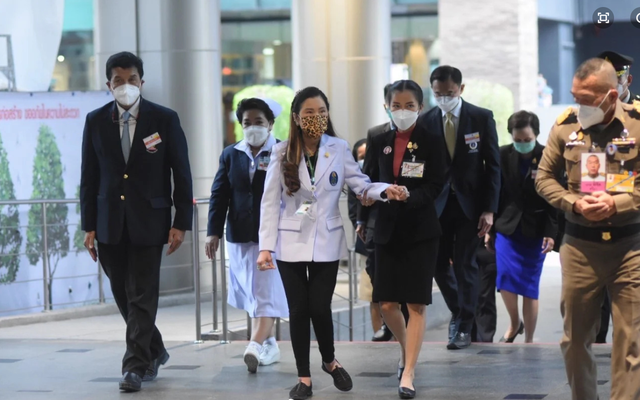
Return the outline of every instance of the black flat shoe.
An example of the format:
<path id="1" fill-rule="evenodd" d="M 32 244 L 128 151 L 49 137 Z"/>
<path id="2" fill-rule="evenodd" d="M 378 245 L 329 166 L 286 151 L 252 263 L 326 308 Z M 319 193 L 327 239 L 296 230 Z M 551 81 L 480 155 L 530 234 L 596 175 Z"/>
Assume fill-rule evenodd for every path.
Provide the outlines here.
<path id="1" fill-rule="evenodd" d="M 136 392 L 141 390 L 142 378 L 138 374 L 131 372 L 126 372 L 123 376 L 119 383 L 120 390 L 127 392 Z"/>
<path id="2" fill-rule="evenodd" d="M 377 342 L 387 342 L 391 340 L 393 336 L 392 332 L 390 330 L 387 326 L 383 324 L 381 328 L 376 332 L 374 334 L 372 338 L 372 341 Z"/>
<path id="3" fill-rule="evenodd" d="M 516 337 L 524 333 L 524 325 L 522 321 L 521 320 L 518 330 L 513 336 L 509 338 L 505 338 L 504 335 L 499 341 L 499 342 L 504 343 L 513 343 Z"/>
<path id="4" fill-rule="evenodd" d="M 402 376 L 404 372 L 405 368 L 403 365 L 401 368 L 400 363 L 398 363 L 398 367 L 397 374 L 398 380 L 401 380 Z"/>
<path id="5" fill-rule="evenodd" d="M 411 389 L 404 387 L 399 387 L 398 390 L 398 394 L 400 399 L 414 399 L 416 395 L 416 393 L 415 389 Z"/>
<path id="6" fill-rule="evenodd" d="M 334 386 L 341 391 L 350 391 L 353 386 L 352 379 L 344 368 L 340 366 L 336 366 L 333 371 L 329 371 L 326 367 L 324 363 L 322 363 L 322 370 L 332 376 L 334 382 Z"/>
<path id="7" fill-rule="evenodd" d="M 308 386 L 302 382 L 298 382 L 298 384 L 292 388 L 289 394 L 289 400 L 305 400 L 313 396 L 312 385 Z"/>
<path id="8" fill-rule="evenodd" d="M 163 351 L 165 352 L 152 361 L 144 376 L 142 380 L 145 382 L 152 381 L 157 377 L 160 366 L 166 364 L 170 357 L 167 351 Z"/>

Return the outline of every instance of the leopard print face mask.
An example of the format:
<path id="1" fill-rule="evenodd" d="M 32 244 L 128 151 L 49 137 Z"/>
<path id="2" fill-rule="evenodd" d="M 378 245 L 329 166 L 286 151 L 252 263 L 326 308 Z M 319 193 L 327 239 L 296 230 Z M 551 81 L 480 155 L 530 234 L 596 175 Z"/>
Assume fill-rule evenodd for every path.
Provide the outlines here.
<path id="1" fill-rule="evenodd" d="M 316 138 L 320 137 L 324 133 L 325 133 L 328 127 L 328 116 L 319 114 L 315 115 L 301 117 L 301 128 L 308 136 L 312 138 Z"/>

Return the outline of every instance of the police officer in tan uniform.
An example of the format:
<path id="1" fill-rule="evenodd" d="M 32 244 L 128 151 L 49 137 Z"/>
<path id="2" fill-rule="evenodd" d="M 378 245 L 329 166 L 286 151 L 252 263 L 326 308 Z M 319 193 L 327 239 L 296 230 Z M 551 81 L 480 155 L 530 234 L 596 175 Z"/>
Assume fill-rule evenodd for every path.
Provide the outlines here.
<path id="1" fill-rule="evenodd" d="M 614 327 L 611 370 L 611 400 L 640 399 L 640 176 L 636 180 L 633 173 L 640 172 L 640 158 L 637 153 L 640 142 L 640 102 L 629 105 L 618 100 L 616 72 L 609 62 L 596 58 L 585 61 L 577 70 L 573 80 L 572 92 L 578 107 L 568 109 L 557 120 L 551 131 L 539 168 L 536 183 L 537 190 L 549 203 L 565 212 L 567 222 L 564 241 L 560 249 L 562 269 L 562 293 L 561 310 L 564 321 L 564 333 L 561 344 L 573 400 L 598 400 L 597 390 L 596 365 L 591 347 L 600 326 L 600 310 L 606 286 L 612 298 Z M 582 153 L 606 153 L 607 190 L 584 193 L 581 168 Z M 559 183 L 564 169 L 567 173 L 568 190 Z"/>

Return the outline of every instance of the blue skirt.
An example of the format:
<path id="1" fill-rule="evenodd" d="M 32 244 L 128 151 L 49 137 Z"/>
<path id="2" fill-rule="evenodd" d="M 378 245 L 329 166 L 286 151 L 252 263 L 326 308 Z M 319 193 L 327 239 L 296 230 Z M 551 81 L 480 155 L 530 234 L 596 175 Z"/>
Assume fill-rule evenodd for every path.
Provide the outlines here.
<path id="1" fill-rule="evenodd" d="M 543 265 L 546 255 L 542 253 L 542 248 L 543 238 L 529 238 L 522 235 L 519 228 L 512 235 L 508 235 L 497 234 L 495 245 L 496 251 L 497 273 L 496 285 L 498 290 L 503 290 L 534 299 L 538 299 L 539 295 L 539 283 Z"/>

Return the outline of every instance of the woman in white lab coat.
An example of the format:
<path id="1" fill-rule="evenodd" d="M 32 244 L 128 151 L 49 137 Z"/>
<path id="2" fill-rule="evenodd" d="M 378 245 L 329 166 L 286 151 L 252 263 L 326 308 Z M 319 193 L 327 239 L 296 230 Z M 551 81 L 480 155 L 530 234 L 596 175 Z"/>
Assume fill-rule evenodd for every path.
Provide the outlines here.
<path id="1" fill-rule="evenodd" d="M 331 302 L 336 283 L 339 261 L 348 257 L 343 221 L 339 209 L 339 199 L 345 182 L 356 194 L 375 200 L 399 198 L 401 191 L 398 187 L 383 183 L 371 183 L 368 177 L 362 173 L 347 142 L 336 137 L 329 115 L 329 102 L 322 91 L 314 87 L 307 87 L 297 93 L 292 104 L 289 140 L 273 146 L 261 207 L 258 270 L 275 269 L 273 258 L 277 258 L 277 267 L 282 278 L 289 307 L 291 339 L 300 381 L 290 392 L 290 399 L 306 399 L 312 395 L 309 361 L 311 319 L 322 357 L 322 369 L 333 377 L 335 388 L 346 392 L 352 388 L 352 380 L 340 363 L 335 359 Z"/>

